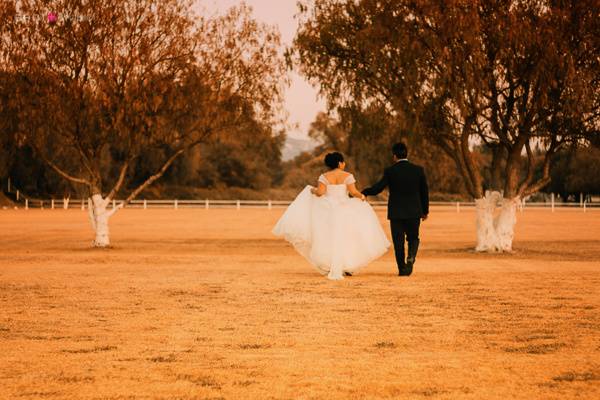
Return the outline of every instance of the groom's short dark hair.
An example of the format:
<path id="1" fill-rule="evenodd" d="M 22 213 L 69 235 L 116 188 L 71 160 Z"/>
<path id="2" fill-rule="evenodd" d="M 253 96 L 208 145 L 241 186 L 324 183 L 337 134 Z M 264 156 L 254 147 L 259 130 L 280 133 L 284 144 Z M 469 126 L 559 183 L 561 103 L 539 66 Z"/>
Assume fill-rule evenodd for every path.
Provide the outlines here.
<path id="1" fill-rule="evenodd" d="M 395 143 L 392 147 L 392 151 L 395 156 L 399 159 L 403 159 L 407 158 L 408 154 L 408 150 L 406 145 L 402 142 L 397 142 L 399 143 Z"/>

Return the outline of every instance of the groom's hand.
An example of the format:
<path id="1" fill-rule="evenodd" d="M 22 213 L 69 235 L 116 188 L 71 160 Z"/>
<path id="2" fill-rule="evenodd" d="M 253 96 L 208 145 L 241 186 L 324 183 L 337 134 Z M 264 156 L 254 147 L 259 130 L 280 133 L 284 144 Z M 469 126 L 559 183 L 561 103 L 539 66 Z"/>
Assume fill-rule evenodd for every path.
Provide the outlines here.
<path id="1" fill-rule="evenodd" d="M 428 216 L 429 215 L 424 215 L 421 217 L 422 221 L 423 221 L 427 220 Z"/>

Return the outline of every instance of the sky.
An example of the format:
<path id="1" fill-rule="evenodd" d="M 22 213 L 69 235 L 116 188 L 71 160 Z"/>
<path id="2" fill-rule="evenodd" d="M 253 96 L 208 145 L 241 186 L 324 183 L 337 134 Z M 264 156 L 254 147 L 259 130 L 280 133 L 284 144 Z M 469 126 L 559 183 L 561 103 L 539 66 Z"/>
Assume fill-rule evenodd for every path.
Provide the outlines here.
<path id="1" fill-rule="evenodd" d="M 289 117 L 288 121 L 293 129 L 287 133 L 290 137 L 306 139 L 309 127 L 318 112 L 326 109 L 325 101 L 317 97 L 317 89 L 313 88 L 304 78 L 295 72 L 290 73 L 291 85 L 286 89 L 285 98 L 285 104 Z M 246 4 L 252 7 L 254 16 L 257 21 L 277 26 L 280 32 L 283 45 L 287 46 L 291 44 L 295 35 L 297 23 L 294 17 L 297 11 L 296 0 L 245 0 Z M 214 13 L 221 14 L 231 7 L 242 2 L 238 0 L 196 0 L 195 8 L 199 12 L 204 9 L 210 16 Z"/>

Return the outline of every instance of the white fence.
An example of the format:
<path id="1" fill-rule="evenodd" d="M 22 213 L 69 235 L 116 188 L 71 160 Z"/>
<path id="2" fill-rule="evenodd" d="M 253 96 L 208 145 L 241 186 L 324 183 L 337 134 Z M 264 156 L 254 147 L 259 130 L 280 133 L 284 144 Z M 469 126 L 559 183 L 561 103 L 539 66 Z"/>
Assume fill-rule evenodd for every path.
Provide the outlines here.
<path id="1" fill-rule="evenodd" d="M 268 200 L 188 200 L 175 199 L 171 200 L 134 200 L 126 207 L 139 209 L 158 208 L 168 209 L 191 208 L 218 209 L 227 208 L 231 209 L 264 208 L 269 209 L 287 207 L 292 201 Z M 87 206 L 87 199 L 50 199 L 44 200 L 27 198 L 17 189 L 12 186 L 9 178 L 7 188 L 7 192 L 13 195 L 18 204 L 16 208 L 61 209 L 78 209 L 85 210 Z M 557 209 L 574 209 L 578 208 L 585 212 L 592 209 L 600 210 L 600 202 L 586 202 L 582 193 L 580 203 L 564 203 L 555 201 L 555 195 L 551 194 L 548 202 L 528 202 L 524 201 L 518 206 L 521 212 L 527 209 L 548 209 L 553 212 Z M 459 212 L 463 209 L 475 208 L 475 202 L 434 202 L 429 205 L 448 208 Z M 385 208 L 388 202 L 383 201 L 370 201 L 371 205 L 378 209 Z M 112 200 L 112 208 L 116 207 L 123 200 Z M 594 197 L 587 197 L 593 200 Z"/>
<path id="2" fill-rule="evenodd" d="M 126 207 L 137 209 L 182 209 L 186 208 L 213 209 L 248 209 L 255 208 L 265 209 L 286 208 L 292 201 L 260 200 L 188 200 L 174 199 L 172 200 L 134 200 Z M 20 208 L 55 209 L 87 209 L 87 199 L 60 199 L 36 200 L 25 198 Z M 552 201 L 550 202 L 523 202 L 519 207 L 520 212 L 526 209 L 547 209 L 553 212 L 557 209 L 579 209 L 584 212 L 594 209 L 600 211 L 600 203 L 590 203 L 586 202 L 576 203 L 565 203 Z M 448 208 L 458 212 L 465 209 L 471 209 L 475 208 L 475 202 L 434 202 L 429 205 Z M 388 205 L 386 201 L 371 201 L 370 204 L 380 210 Z M 109 207 L 115 207 L 123 201 L 114 199 Z"/>

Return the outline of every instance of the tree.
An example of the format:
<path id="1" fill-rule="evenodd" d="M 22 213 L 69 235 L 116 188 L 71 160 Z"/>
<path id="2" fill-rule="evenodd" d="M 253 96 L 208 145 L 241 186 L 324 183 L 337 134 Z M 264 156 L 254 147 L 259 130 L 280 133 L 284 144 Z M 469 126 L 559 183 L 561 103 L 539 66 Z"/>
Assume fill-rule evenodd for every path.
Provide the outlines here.
<path id="1" fill-rule="evenodd" d="M 600 175 L 596 172 L 600 170 L 600 148 L 595 146 L 574 146 L 564 151 L 559 152 L 551 168 L 552 183 L 546 187 L 546 191 L 550 192 L 557 193 L 562 197 L 563 201 L 567 201 L 572 196 L 577 200 L 581 194 L 593 194 L 600 193 Z"/>
<path id="2" fill-rule="evenodd" d="M 591 135 L 597 135 L 600 124 L 599 100 L 600 68 L 600 24 L 594 13 L 600 4 L 597 0 L 543 1 L 456 0 L 452 1 L 369 0 L 351 1 L 326 0 L 315 3 L 313 9 L 301 3 L 301 22 L 293 47 L 287 56 L 327 95 L 331 107 L 381 103 L 391 115 L 422 134 L 452 157 L 468 192 L 477 200 L 478 251 L 511 251 L 517 206 L 521 198 L 541 189 L 549 183 L 551 158 L 563 146 Z M 483 166 L 473 150 L 480 145 L 490 150 L 492 164 Z M 491 174 L 487 187 L 483 176 L 487 168 Z M 502 204 L 498 216 L 494 217 L 498 201 Z M 544 155 L 537 163 L 536 151 Z"/>
<path id="3" fill-rule="evenodd" d="M 17 149 L 17 140 L 13 133 L 16 131 L 16 126 L 17 122 L 15 117 L 11 112 L 10 114 L 6 108 L 2 108 L 0 116 L 0 179 L 5 178 L 12 163 L 12 160 Z M 10 101 L 9 90 L 4 87 L 0 87 L 0 101 L 2 104 L 6 104 Z M 0 78 L 0 85 L 4 84 L 9 80 L 7 79 Z"/>
<path id="4" fill-rule="evenodd" d="M 331 149 L 342 152 L 347 152 L 348 144 L 347 142 L 348 136 L 347 132 L 342 122 L 336 119 L 327 113 L 323 112 L 319 112 L 316 116 L 314 121 L 310 124 L 308 135 L 316 141 Z"/>
<path id="5" fill-rule="evenodd" d="M 279 111 L 285 66 L 278 55 L 279 35 L 273 29 L 257 24 L 250 16 L 251 10 L 245 6 L 231 9 L 226 15 L 212 19 L 194 18 L 190 2 L 179 0 L 65 0 L 54 2 L 57 20 L 39 20 L 47 11 L 47 3 L 41 0 L 24 0 L 12 5 L 2 29 L 2 69 L 16 82 L 8 87 L 15 101 L 0 105 L 19 116 L 19 133 L 35 150 L 36 155 L 63 178 L 88 188 L 90 217 L 96 235 L 94 246 L 109 246 L 108 219 L 119 209 L 125 206 L 162 175 L 182 154 L 229 129 L 258 121 L 267 125 L 275 122 Z M 153 153 L 162 158 L 140 184 L 124 194 L 124 201 L 110 211 L 107 207 L 127 185 L 136 164 L 156 148 L 165 151 Z"/>
<path id="6" fill-rule="evenodd" d="M 592 147 L 587 147 L 577 151 L 569 166 L 568 173 L 565 182 L 565 187 L 567 192 L 576 194 L 578 196 L 581 194 L 593 194 L 600 193 L 600 175 L 596 172 L 600 171 L 600 149 Z"/>
<path id="7" fill-rule="evenodd" d="M 213 188 L 222 187 L 229 187 L 248 188 L 256 190 L 264 190 L 273 186 L 281 177 L 281 147 L 285 138 L 283 134 L 274 135 L 270 128 L 257 125 L 253 127 L 247 126 L 242 129 L 234 129 L 216 137 L 198 150 L 198 161 L 191 165 L 192 171 L 197 171 L 197 179 L 192 183 L 197 186 Z"/>

